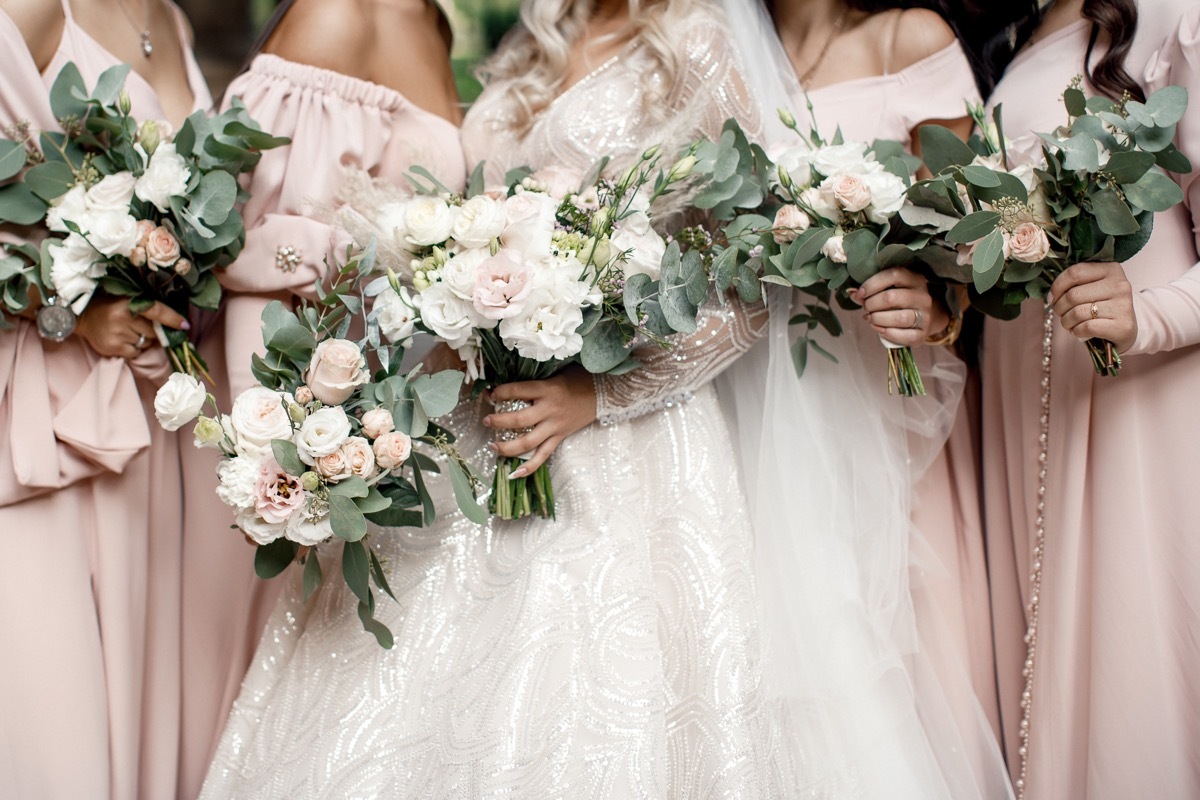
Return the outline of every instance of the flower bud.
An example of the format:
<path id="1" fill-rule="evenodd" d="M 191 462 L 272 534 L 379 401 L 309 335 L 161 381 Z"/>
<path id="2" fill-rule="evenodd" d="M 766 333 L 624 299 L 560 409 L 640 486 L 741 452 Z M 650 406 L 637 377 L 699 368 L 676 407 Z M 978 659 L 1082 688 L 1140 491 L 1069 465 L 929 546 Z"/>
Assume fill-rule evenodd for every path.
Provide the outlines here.
<path id="1" fill-rule="evenodd" d="M 795 130 L 797 123 L 793 114 L 788 109 L 780 107 L 777 111 L 780 120 L 789 129 Z"/>
<path id="2" fill-rule="evenodd" d="M 154 120 L 147 120 L 140 126 L 138 138 L 143 148 L 148 155 L 152 155 L 162 141 L 162 135 L 158 125 Z"/>
<path id="3" fill-rule="evenodd" d="M 619 180 L 616 187 L 619 193 L 623 194 L 637 177 L 640 164 L 635 164 L 629 167 Z"/>
<path id="4" fill-rule="evenodd" d="M 401 285 L 398 277 L 392 268 L 388 266 L 387 271 L 388 282 L 392 289 L 397 295 L 401 294 Z"/>
<path id="5" fill-rule="evenodd" d="M 320 484 L 320 477 L 315 471 L 305 471 L 300 477 L 301 484 L 304 490 L 308 492 L 312 492 L 316 490 Z"/>
<path id="6" fill-rule="evenodd" d="M 127 91 L 123 90 L 119 93 L 118 102 L 118 108 L 122 114 L 127 115 L 131 114 L 132 106 L 131 99 Z"/>
<path id="7" fill-rule="evenodd" d="M 198 448 L 218 448 L 224 437 L 224 430 L 218 420 L 200 415 L 194 427 L 194 445 Z"/>
<path id="8" fill-rule="evenodd" d="M 689 154 L 678 161 L 671 169 L 667 178 L 668 182 L 677 182 L 689 177 L 697 162 L 697 158 L 693 155 Z"/>
<path id="9" fill-rule="evenodd" d="M 596 212 L 592 217 L 591 222 L 591 232 L 596 235 L 601 235 L 607 231 L 610 227 L 612 222 L 612 210 L 608 207 L 603 207 Z"/>
<path id="10" fill-rule="evenodd" d="M 297 403 L 290 403 L 288 406 L 288 413 L 289 417 L 294 423 L 299 424 L 304 422 L 308 415 L 305 409 Z"/>
<path id="11" fill-rule="evenodd" d="M 181 277 L 186 276 L 191 270 L 193 266 L 189 259 L 179 258 L 174 265 L 174 270 L 177 275 Z"/>
<path id="12" fill-rule="evenodd" d="M 129 258 L 130 263 L 135 267 L 141 267 L 147 264 L 147 256 L 145 248 L 141 246 L 135 246 L 130 253 Z M 152 266 L 152 271 L 156 271 L 156 267 Z"/>
<path id="13" fill-rule="evenodd" d="M 414 289 L 418 292 L 422 292 L 429 288 L 433 283 L 428 279 L 427 273 L 422 270 L 419 270 L 414 273 L 413 282 Z"/>
<path id="14" fill-rule="evenodd" d="M 295 392 L 294 396 L 297 402 L 302 405 L 306 405 L 310 403 L 314 400 L 314 396 L 310 388 L 305 385 L 301 385 Z"/>
<path id="15" fill-rule="evenodd" d="M 777 172 L 780 184 L 785 190 L 790 191 L 793 189 L 793 182 L 789 172 L 788 172 L 784 166 L 780 165 L 777 168 Z"/>
<path id="16" fill-rule="evenodd" d="M 645 150 L 641 157 L 643 161 L 650 161 L 657 157 L 661 149 L 661 145 L 656 144 Z"/>

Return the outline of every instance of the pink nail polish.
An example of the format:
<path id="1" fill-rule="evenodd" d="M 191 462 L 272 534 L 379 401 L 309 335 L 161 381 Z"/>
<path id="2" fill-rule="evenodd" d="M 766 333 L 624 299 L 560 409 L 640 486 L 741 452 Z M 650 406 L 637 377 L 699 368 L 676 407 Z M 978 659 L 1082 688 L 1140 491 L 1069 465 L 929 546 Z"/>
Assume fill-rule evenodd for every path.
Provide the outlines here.
<path id="1" fill-rule="evenodd" d="M 493 442 L 487 445 L 489 450 L 493 453 L 498 453 L 498 446 Z"/>
<path id="2" fill-rule="evenodd" d="M 185 331 L 191 331 L 191 325 L 189 321 L 183 320 L 181 325 L 181 329 Z"/>

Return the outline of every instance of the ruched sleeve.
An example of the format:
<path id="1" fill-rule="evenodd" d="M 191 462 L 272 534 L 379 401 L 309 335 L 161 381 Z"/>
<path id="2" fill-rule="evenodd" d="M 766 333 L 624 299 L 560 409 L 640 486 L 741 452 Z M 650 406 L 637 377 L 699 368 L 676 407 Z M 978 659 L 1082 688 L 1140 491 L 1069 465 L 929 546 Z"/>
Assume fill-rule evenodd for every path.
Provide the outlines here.
<path id="1" fill-rule="evenodd" d="M 1192 266 L 1170 282 L 1141 289 L 1133 295 L 1139 335 L 1129 353 L 1146 354 L 1172 350 L 1200 343 L 1200 265 L 1195 258 L 1200 249 L 1200 7 L 1193 7 L 1184 13 L 1177 28 L 1150 61 L 1145 75 L 1147 90 L 1154 91 L 1168 85 L 1177 85 L 1188 89 L 1190 103 L 1185 116 L 1177 127 L 1176 146 L 1191 159 L 1194 169 L 1190 174 L 1174 176 L 1185 192 L 1184 205 L 1190 217 L 1193 239 L 1190 251 L 1179 256 Z"/>

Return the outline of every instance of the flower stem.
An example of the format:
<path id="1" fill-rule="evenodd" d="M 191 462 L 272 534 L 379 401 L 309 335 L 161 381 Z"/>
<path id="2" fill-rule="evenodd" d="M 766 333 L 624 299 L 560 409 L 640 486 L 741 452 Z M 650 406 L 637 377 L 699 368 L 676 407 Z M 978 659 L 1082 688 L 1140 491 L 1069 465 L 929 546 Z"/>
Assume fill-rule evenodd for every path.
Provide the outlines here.
<path id="1" fill-rule="evenodd" d="M 1110 377 L 1118 375 L 1122 364 L 1120 356 L 1112 342 L 1097 338 L 1091 338 L 1086 343 L 1097 374 L 1106 377 Z"/>
<path id="2" fill-rule="evenodd" d="M 888 381 L 889 395 L 895 390 L 902 397 L 924 396 L 926 392 L 919 370 L 910 347 L 887 348 L 889 374 Z"/>

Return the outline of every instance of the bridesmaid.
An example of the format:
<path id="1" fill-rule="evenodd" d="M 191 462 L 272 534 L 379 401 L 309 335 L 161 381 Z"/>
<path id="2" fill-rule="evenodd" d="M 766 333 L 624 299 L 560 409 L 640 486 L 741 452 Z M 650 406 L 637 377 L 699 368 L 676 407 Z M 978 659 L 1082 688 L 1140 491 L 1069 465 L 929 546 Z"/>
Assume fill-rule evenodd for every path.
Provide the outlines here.
<path id="1" fill-rule="evenodd" d="M 285 0 L 262 33 L 247 68 L 228 88 L 226 105 L 238 96 L 266 131 L 293 139 L 292 145 L 266 153 L 246 187 L 251 195 L 244 212 L 248 234 L 244 251 L 221 279 L 229 294 L 219 341 L 209 341 L 213 361 L 228 371 L 222 403 L 256 383 L 250 372 L 251 355 L 261 350 L 260 313 L 269 301 L 311 294 L 325 274 L 325 262 L 343 259 L 350 237 L 313 218 L 337 199 L 343 167 L 351 166 L 402 184 L 407 166 L 418 162 L 449 176 L 465 172 L 457 146 L 460 109 L 449 60 L 451 32 L 441 8 L 428 0 Z M 188 509 L 184 539 L 183 732 L 179 797 L 196 797 L 228 713 L 280 588 L 253 575 L 252 550 L 231 528 L 229 514 L 215 499 L 214 454 L 189 448 L 185 463 Z"/>
<path id="2" fill-rule="evenodd" d="M 1194 173 L 1177 177 L 1187 194 L 1186 204 L 1157 216 L 1148 246 L 1126 264 L 1092 263 L 1073 266 L 1051 286 L 1049 435 L 1041 446 L 1043 317 L 1041 303 L 1030 300 L 1017 321 L 986 323 L 983 350 L 985 505 L 1004 734 L 1017 792 L 1032 800 L 1200 797 L 1200 686 L 1195 677 L 1200 658 L 1200 497 L 1195 488 L 1196 397 L 1200 395 L 1200 298 L 1195 231 L 1200 224 L 1200 187 Z M 1190 89 L 1192 105 L 1178 128 L 1177 146 L 1200 161 L 1200 9 L 1190 0 L 1060 0 L 1046 13 L 998 86 L 990 102 L 1003 105 L 1008 136 L 1051 130 L 1065 120 L 1060 94 L 1075 75 L 1085 73 L 1088 93 L 1140 98 L 1153 87 L 1175 83 Z M 1095 335 L 1112 340 L 1124 357 L 1118 377 L 1097 377 L 1081 340 Z M 1028 758 L 1021 758 L 1022 698 L 1028 690 Z M 1024 677 L 1027 628 L 1035 642 L 1031 682 Z M 1039 483 L 1039 458 L 1046 456 L 1044 487 Z"/>
<path id="3" fill-rule="evenodd" d="M 156 386 L 169 372 L 166 356 L 154 342 L 151 320 L 186 329 L 184 319 L 162 306 L 132 317 L 124 300 L 97 296 L 81 316 L 75 334 L 59 345 L 40 339 L 32 320 L 20 319 L 0 337 L 0 534 L 11 567 L 0 584 L 0 780 L 0 796 L 11 798 L 160 798 L 172 796 L 176 783 L 179 675 L 180 482 L 177 439 L 156 425 L 152 405 Z M 27 121 L 32 129 L 56 129 L 47 92 L 65 63 L 74 62 L 90 86 L 104 70 L 124 60 L 134 67 L 126 83 L 135 116 L 180 124 L 191 112 L 209 107 L 212 101 L 190 50 L 188 26 L 176 6 L 154 0 L 118 3 L 101 0 L 0 0 L 0 35 L 3 69 L 0 79 L 0 128 Z M 5 230 L 0 237 L 16 240 L 29 233 Z"/>

